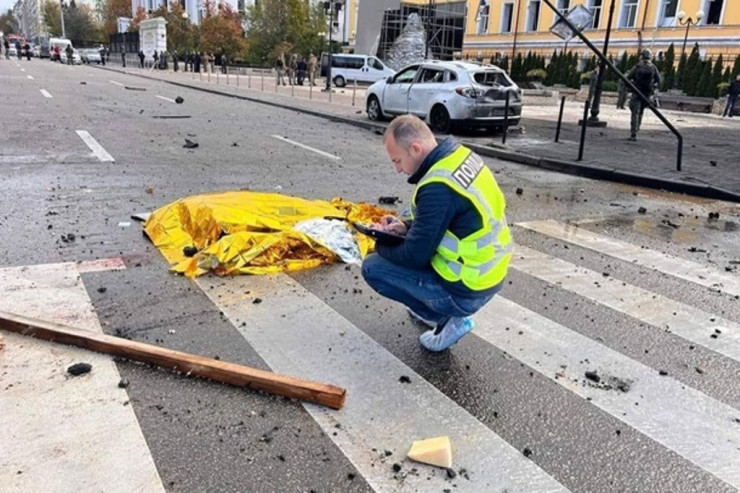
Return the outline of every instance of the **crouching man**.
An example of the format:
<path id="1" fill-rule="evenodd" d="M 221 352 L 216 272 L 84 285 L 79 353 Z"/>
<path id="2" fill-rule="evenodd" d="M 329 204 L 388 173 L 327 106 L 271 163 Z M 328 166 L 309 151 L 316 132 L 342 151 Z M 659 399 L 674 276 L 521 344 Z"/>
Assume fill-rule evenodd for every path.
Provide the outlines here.
<path id="1" fill-rule="evenodd" d="M 420 336 L 420 345 L 432 352 L 447 350 L 475 327 L 471 316 L 483 307 L 501 289 L 512 251 L 512 237 L 505 218 L 505 199 L 492 173 L 485 165 L 480 157 L 451 138 L 438 143 L 425 123 L 413 115 L 404 115 L 393 120 L 384 134 L 385 149 L 397 172 L 409 175 L 408 183 L 415 185 L 410 202 L 410 220 L 404 222 L 389 215 L 374 227 L 406 235 L 401 245 L 376 244 L 376 253 L 368 256 L 362 264 L 363 279 L 379 294 L 404 304 L 410 315 L 431 328 Z"/>

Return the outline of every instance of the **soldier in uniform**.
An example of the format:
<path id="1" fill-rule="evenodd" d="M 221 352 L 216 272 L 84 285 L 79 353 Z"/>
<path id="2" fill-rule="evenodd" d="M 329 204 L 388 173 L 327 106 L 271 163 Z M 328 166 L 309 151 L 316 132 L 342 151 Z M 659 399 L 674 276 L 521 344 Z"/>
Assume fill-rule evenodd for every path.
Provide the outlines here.
<path id="1" fill-rule="evenodd" d="M 661 77 L 657 68 L 651 63 L 652 53 L 649 49 L 644 49 L 641 54 L 641 59 L 630 71 L 626 76 L 645 97 L 651 100 L 654 91 L 661 81 Z M 642 122 L 643 113 L 647 103 L 638 94 L 633 93 L 630 99 L 629 106 L 631 113 L 630 140 L 635 141 Z"/>
<path id="2" fill-rule="evenodd" d="M 308 72 L 309 82 L 311 86 L 316 86 L 315 80 L 316 76 L 317 68 L 318 63 L 317 58 L 312 52 L 309 57 L 308 64 Z"/>

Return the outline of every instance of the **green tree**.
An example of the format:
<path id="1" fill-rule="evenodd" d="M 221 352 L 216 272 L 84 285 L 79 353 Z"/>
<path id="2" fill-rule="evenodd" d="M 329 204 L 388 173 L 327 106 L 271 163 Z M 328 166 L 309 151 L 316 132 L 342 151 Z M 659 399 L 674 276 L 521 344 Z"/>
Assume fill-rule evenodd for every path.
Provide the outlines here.
<path id="1" fill-rule="evenodd" d="M 307 55 L 311 53 L 318 54 L 328 49 L 325 38 L 329 26 L 323 8 L 323 2 L 310 3 L 303 0 L 262 0 L 248 7 L 245 19 L 248 26 L 246 38 L 250 48 L 248 57 L 248 61 L 254 64 L 271 65 L 275 54 L 280 46 L 300 47 L 301 55 Z M 338 50 L 338 45 L 333 45 L 332 51 Z"/>
<path id="2" fill-rule="evenodd" d="M 18 23 L 16 18 L 15 18 L 11 9 L 9 8 L 5 14 L 0 15 L 0 32 L 7 34 L 13 34 L 18 32 Z"/>
<path id="3" fill-rule="evenodd" d="M 699 50 L 699 45 L 695 44 L 687 60 L 684 73 L 681 89 L 688 95 L 694 95 L 696 92 L 696 88 L 702 74 L 703 69 L 703 65 L 700 59 Z"/>
<path id="4" fill-rule="evenodd" d="M 687 57 L 686 53 L 682 53 L 678 65 L 677 71 L 675 75 L 677 80 L 677 84 L 679 88 L 683 87 L 685 74 L 686 72 Z"/>
<path id="5" fill-rule="evenodd" d="M 739 75 L 740 75 L 740 55 L 737 55 L 734 62 L 733 68 L 731 74 L 733 79 Z"/>
<path id="6" fill-rule="evenodd" d="M 711 97 L 714 89 L 711 85 L 712 79 L 712 70 L 713 66 L 712 59 L 707 60 L 709 61 L 702 62 L 701 74 L 692 94 L 694 96 L 707 97 Z"/>
<path id="7" fill-rule="evenodd" d="M 513 61 L 512 66 L 511 76 L 513 80 L 518 82 L 523 81 L 523 75 L 522 71 L 523 67 L 523 57 L 520 51 L 516 56 Z"/>
<path id="8" fill-rule="evenodd" d="M 120 17 L 131 17 L 131 0 L 104 0 L 100 5 L 100 13 L 103 25 L 102 30 L 105 37 L 107 40 L 112 35 L 117 33 L 117 19 Z"/>
<path id="9" fill-rule="evenodd" d="M 76 41 L 84 45 L 88 44 L 101 43 L 102 39 L 100 26 L 94 21 L 94 12 L 88 4 L 76 5 L 75 0 L 71 0 L 68 6 L 63 6 L 66 35 L 68 39 Z"/>
<path id="10" fill-rule="evenodd" d="M 722 72 L 724 64 L 723 59 L 721 53 L 712 70 L 711 77 L 710 88 L 705 92 L 709 93 L 708 95 L 716 99 L 719 95 L 718 85 L 722 80 Z"/>
<path id="11" fill-rule="evenodd" d="M 215 54 L 224 53 L 232 60 L 237 59 L 243 59 L 246 53 L 247 45 L 244 35 L 239 14 L 229 5 L 225 3 L 220 4 L 216 10 L 211 0 L 206 0 L 205 6 L 206 14 L 202 20 L 200 28 L 201 36 L 201 49 L 209 53 Z"/>
<path id="12" fill-rule="evenodd" d="M 675 70 L 675 50 L 674 45 L 672 42 L 666 51 L 663 63 L 663 78 L 661 86 L 661 91 L 666 91 L 672 88 L 673 86 L 676 75 Z"/>

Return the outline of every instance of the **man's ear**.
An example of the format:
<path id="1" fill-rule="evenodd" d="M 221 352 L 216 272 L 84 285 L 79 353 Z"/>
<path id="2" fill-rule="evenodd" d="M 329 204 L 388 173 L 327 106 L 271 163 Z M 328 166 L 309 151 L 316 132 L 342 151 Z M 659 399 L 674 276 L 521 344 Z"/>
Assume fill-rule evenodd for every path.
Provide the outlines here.
<path id="1" fill-rule="evenodd" d="M 421 143 L 417 142 L 413 142 L 409 147 L 409 154 L 414 157 L 418 157 L 423 151 L 423 147 Z"/>

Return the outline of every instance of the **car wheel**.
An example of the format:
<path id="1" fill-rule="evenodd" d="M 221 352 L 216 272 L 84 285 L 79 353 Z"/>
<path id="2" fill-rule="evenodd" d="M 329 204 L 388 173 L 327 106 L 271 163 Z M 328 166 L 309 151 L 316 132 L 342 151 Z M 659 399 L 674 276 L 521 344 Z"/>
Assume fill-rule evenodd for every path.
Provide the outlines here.
<path id="1" fill-rule="evenodd" d="M 373 121 L 379 121 L 383 119 L 383 115 L 381 106 L 379 101 L 376 96 L 373 95 L 368 99 L 366 111 L 369 119 Z"/>
<path id="2" fill-rule="evenodd" d="M 443 105 L 437 105 L 432 108 L 429 119 L 430 121 L 430 125 L 433 131 L 441 133 L 449 133 L 452 127 L 449 113 Z"/>
<path id="3" fill-rule="evenodd" d="M 337 87 L 345 87 L 346 85 L 346 81 L 344 77 L 340 75 L 338 76 L 337 76 L 333 79 L 334 83 Z"/>

